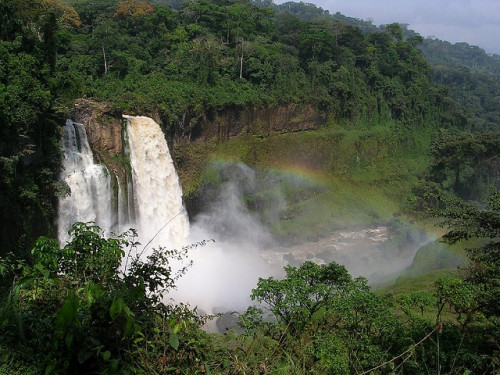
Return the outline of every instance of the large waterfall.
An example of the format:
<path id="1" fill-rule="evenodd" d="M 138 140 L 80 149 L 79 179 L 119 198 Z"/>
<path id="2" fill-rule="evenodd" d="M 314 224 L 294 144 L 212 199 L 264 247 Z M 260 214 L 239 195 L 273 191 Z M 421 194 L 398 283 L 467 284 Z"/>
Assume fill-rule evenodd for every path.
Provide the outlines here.
<path id="1" fill-rule="evenodd" d="M 163 133 L 157 123 L 148 117 L 141 117 L 123 116 L 127 123 L 127 131 L 132 173 L 134 203 L 136 210 L 136 222 L 142 238 L 150 240 L 157 236 L 160 244 L 178 245 L 187 238 L 189 225 L 187 215 L 182 203 L 182 191 L 176 171 Z"/>
<path id="2" fill-rule="evenodd" d="M 63 146 L 64 150 L 63 171 L 61 179 L 65 181 L 70 190 L 69 194 L 59 199 L 58 232 L 59 240 L 62 245 L 68 238 L 67 231 L 75 221 L 93 221 L 107 232 L 113 231 L 117 232 L 133 227 L 137 229 L 143 245 L 155 238 L 157 244 L 168 246 L 178 246 L 187 238 L 189 227 L 188 218 L 182 203 L 182 190 L 164 137 L 159 125 L 150 118 L 142 117 L 123 116 L 125 120 L 127 145 L 125 149 L 129 154 L 131 169 L 131 179 L 123 182 L 116 176 L 112 175 L 104 165 L 96 163 L 88 142 L 84 126 L 68 119 L 64 128 Z"/>
<path id="3" fill-rule="evenodd" d="M 144 117 L 123 116 L 123 160 L 131 160 L 126 175 L 114 175 L 114 167 L 106 167 L 95 162 L 83 125 L 68 121 L 64 130 L 64 171 L 61 176 L 69 187 L 71 194 L 59 200 L 59 240 L 62 245 L 68 238 L 67 231 L 75 221 L 94 221 L 106 231 L 122 232 L 131 227 L 137 229 L 142 246 L 149 244 L 148 249 L 164 246 L 170 249 L 176 248 L 188 241 L 192 242 L 215 239 L 218 243 L 211 243 L 201 249 L 191 249 L 188 259 L 193 261 L 193 267 L 176 283 L 177 289 L 169 291 L 169 297 L 179 302 L 189 303 L 208 313 L 230 309 L 244 309 L 250 302 L 249 296 L 260 275 L 265 277 L 271 274 L 268 265 L 255 247 L 254 241 L 264 230 L 256 227 L 247 212 L 239 206 L 234 207 L 233 188 L 221 193 L 221 200 L 217 205 L 229 206 L 226 210 L 221 208 L 210 210 L 199 223 L 194 223 L 189 234 L 189 222 L 182 201 L 182 193 L 177 174 L 162 131 L 152 119 Z M 224 220 L 233 224 L 220 226 L 234 228 L 228 233 L 217 233 L 207 223 L 219 224 Z M 229 235 L 249 232 L 248 228 L 252 229 L 250 237 L 234 238 Z M 241 225 L 245 226 L 246 231 L 234 229 Z M 173 267 L 184 267 L 174 262 Z"/>

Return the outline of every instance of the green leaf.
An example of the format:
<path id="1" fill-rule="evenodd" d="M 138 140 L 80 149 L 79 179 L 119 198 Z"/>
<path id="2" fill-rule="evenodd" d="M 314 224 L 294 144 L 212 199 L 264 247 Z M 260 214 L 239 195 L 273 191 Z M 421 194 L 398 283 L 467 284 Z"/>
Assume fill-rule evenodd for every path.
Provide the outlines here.
<path id="1" fill-rule="evenodd" d="M 49 375 L 53 373 L 57 363 L 55 360 L 54 360 L 49 363 L 50 364 L 46 367 L 45 374 L 45 375 Z"/>
<path id="2" fill-rule="evenodd" d="M 169 339 L 169 343 L 172 348 L 176 350 L 178 349 L 179 345 L 179 339 L 177 334 L 172 334 L 174 335 L 170 335 Z"/>
<path id="3" fill-rule="evenodd" d="M 79 325 L 78 314 L 77 314 L 79 307 L 79 299 L 73 291 L 70 291 L 66 299 L 57 316 L 57 326 L 60 328 L 67 329 L 71 325 L 75 323 Z"/>
<path id="4" fill-rule="evenodd" d="M 78 353 L 78 361 L 81 365 L 82 364 L 91 357 L 93 353 L 86 348 L 82 348 Z"/>
<path id="5" fill-rule="evenodd" d="M 73 341 L 73 338 L 74 336 L 72 332 L 70 332 L 66 335 L 65 340 L 65 341 L 67 348 L 70 348 Z"/>
<path id="6" fill-rule="evenodd" d="M 102 355 L 103 359 L 106 361 L 107 361 L 111 358 L 111 354 L 110 351 L 105 351 Z"/>
<path id="7" fill-rule="evenodd" d="M 134 331 L 135 321 L 135 319 L 128 317 L 127 318 L 125 324 L 125 326 L 124 335 L 127 336 L 131 335 Z"/>
<path id="8" fill-rule="evenodd" d="M 114 299 L 114 300 L 110 308 L 110 316 L 113 320 L 114 319 L 116 315 L 121 313 L 122 312 L 125 305 L 125 304 L 124 300 L 120 297 L 121 298 Z"/>

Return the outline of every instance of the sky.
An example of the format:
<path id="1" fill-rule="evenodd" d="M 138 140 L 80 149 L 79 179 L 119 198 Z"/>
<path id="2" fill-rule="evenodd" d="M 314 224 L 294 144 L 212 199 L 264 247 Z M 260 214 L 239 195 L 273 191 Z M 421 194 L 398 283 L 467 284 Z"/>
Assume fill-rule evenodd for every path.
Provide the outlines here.
<path id="1" fill-rule="evenodd" d="M 432 36 L 455 43 L 464 42 L 481 47 L 489 53 L 500 54 L 500 0 L 301 0 L 306 3 L 310 2 L 333 13 L 339 12 L 347 16 L 366 20 L 371 19 L 375 25 L 387 24 L 395 22 L 409 24 L 409 28 L 414 30 L 424 37 Z M 282 3 L 287 0 L 275 0 L 276 5 Z"/>

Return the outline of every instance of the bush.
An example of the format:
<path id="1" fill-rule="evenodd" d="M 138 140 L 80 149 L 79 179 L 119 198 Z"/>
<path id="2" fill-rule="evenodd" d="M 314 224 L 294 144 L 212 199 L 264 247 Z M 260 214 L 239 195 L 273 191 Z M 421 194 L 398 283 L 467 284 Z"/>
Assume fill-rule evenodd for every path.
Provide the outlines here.
<path id="1" fill-rule="evenodd" d="M 178 250 L 155 249 L 144 260 L 136 250 L 138 245 L 136 232 L 132 230 L 117 236 L 104 237 L 101 229 L 95 225 L 77 223 L 70 229 L 71 240 L 61 249 L 55 240 L 42 237 L 36 243 L 32 251 L 33 262 L 31 266 L 2 263 L 15 277 L 13 285 L 3 299 L 0 309 L 0 353 L 8 359 L 16 358 L 16 363 L 32 364 L 39 370 L 34 373 L 124 373 L 143 373 L 145 368 L 156 368 L 160 371 L 171 366 L 189 366 L 200 361 L 204 356 L 205 334 L 199 329 L 203 321 L 185 305 L 170 306 L 162 303 L 163 294 L 174 287 L 176 279 L 184 273 L 185 268 L 175 273 L 169 264 L 172 259 L 182 260 L 189 248 Z"/>

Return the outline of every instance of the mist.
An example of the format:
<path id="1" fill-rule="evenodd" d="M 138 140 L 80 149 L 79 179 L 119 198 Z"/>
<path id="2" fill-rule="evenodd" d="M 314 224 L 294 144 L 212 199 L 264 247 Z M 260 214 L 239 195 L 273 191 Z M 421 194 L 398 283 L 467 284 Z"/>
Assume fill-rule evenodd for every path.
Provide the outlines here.
<path id="1" fill-rule="evenodd" d="M 257 284 L 259 277 L 279 276 L 283 273 L 280 266 L 269 264 L 262 256 L 262 251 L 266 248 L 274 245 L 273 237 L 256 214 L 251 212 L 244 203 L 244 194 L 255 187 L 255 172 L 244 164 L 231 165 L 231 177 L 220 185 L 207 206 L 207 210 L 199 214 L 191 224 L 189 240 L 193 243 L 205 240 L 214 240 L 192 250 L 189 257 L 193 264 L 188 271 L 177 283 L 177 290 L 170 295 L 175 301 L 189 303 L 192 307 L 196 306 L 203 312 L 209 314 L 228 311 L 243 311 L 251 304 L 250 295 L 252 290 Z"/>
<path id="2" fill-rule="evenodd" d="M 283 267 L 287 265 L 298 266 L 308 260 L 322 265 L 333 261 L 345 265 L 353 277 L 364 276 L 373 285 L 379 285 L 394 279 L 410 266 L 419 247 L 430 240 L 421 230 L 409 226 L 400 219 L 368 228 L 347 228 L 334 230 L 315 240 L 300 238 L 291 241 L 273 236 L 270 229 L 273 222 L 286 214 L 287 210 L 303 196 L 307 196 L 306 191 L 320 191 L 321 188 L 302 178 L 272 171 L 254 170 L 241 162 L 211 165 L 213 182 L 202 187 L 204 202 L 202 210 L 191 222 L 189 241 L 193 243 L 204 240 L 215 240 L 192 250 L 188 259 L 194 263 L 177 283 L 178 289 L 169 295 L 176 301 L 187 303 L 207 314 L 232 311 L 244 311 L 252 302 L 250 298 L 252 289 L 256 287 L 259 277 L 280 277 L 284 275 Z"/>

